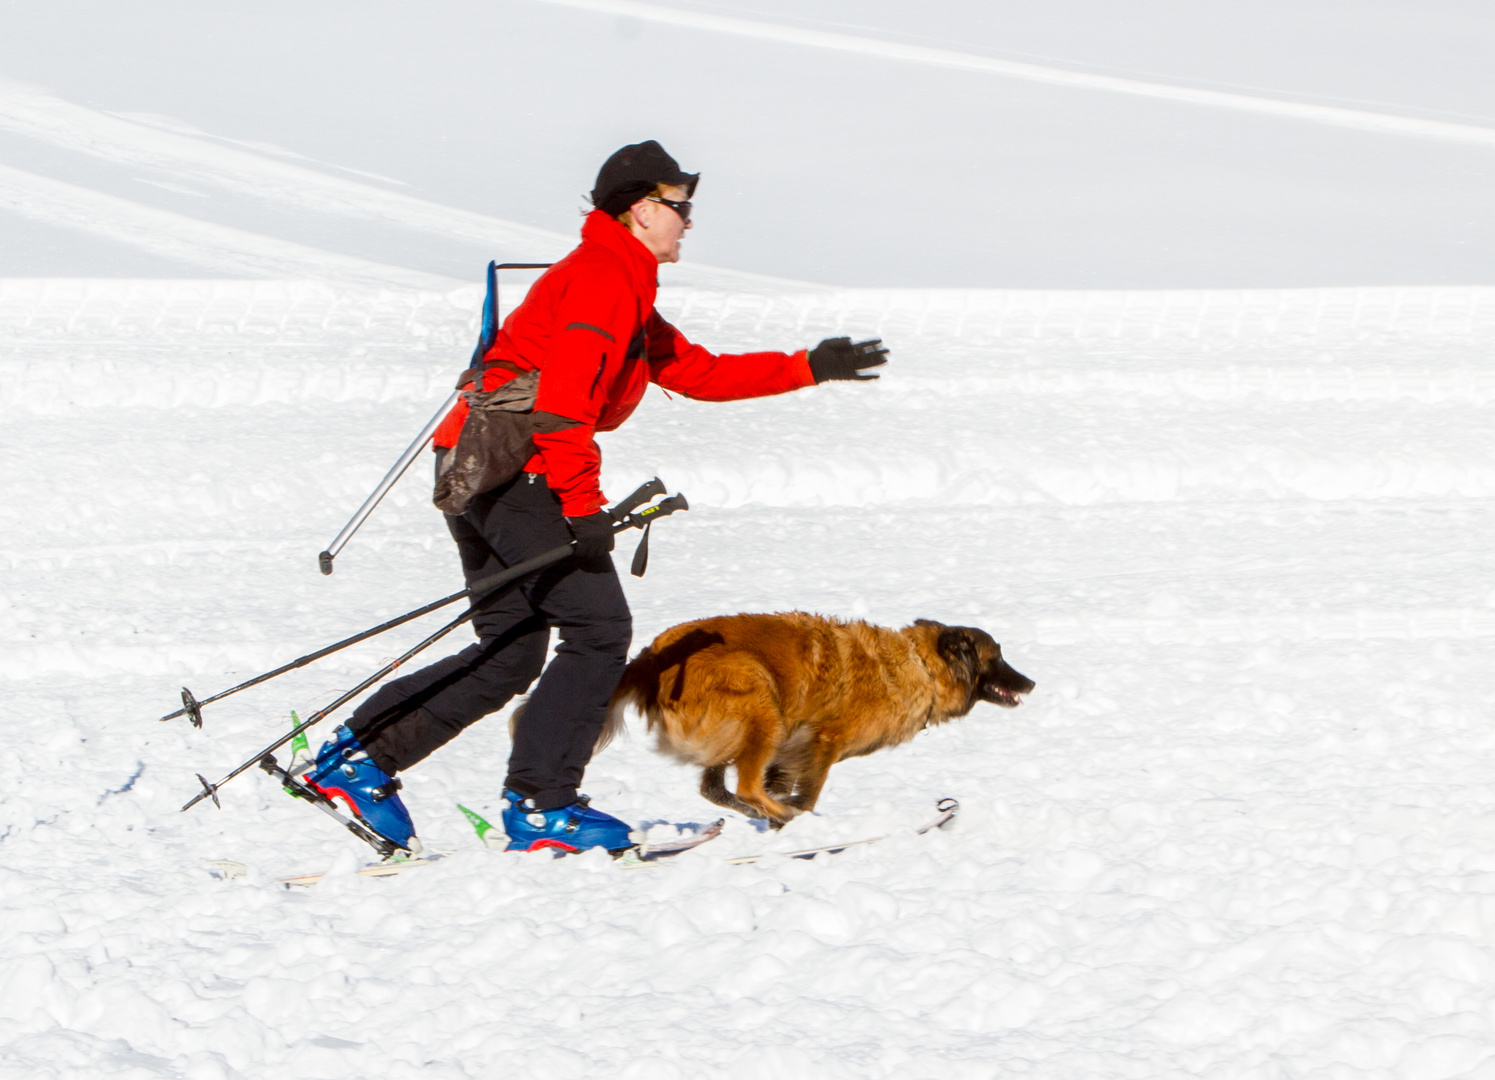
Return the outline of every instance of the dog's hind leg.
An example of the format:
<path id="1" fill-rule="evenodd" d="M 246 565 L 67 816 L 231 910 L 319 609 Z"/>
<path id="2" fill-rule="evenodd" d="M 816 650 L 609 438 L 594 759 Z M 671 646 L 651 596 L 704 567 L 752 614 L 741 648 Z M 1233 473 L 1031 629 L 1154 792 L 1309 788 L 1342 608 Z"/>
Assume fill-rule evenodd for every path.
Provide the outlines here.
<path id="1" fill-rule="evenodd" d="M 750 818 L 760 818 L 764 816 L 761 811 L 744 802 L 728 789 L 725 784 L 726 764 L 707 767 L 703 770 L 700 791 L 703 797 L 717 805 L 741 813 Z"/>

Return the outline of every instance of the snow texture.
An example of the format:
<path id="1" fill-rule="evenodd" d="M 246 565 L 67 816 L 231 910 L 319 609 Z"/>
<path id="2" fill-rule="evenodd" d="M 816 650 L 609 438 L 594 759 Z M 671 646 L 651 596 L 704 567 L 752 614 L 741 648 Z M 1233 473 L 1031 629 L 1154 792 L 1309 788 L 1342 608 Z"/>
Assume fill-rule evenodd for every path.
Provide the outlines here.
<path id="1" fill-rule="evenodd" d="M 613 496 L 658 472 L 693 508 L 656 528 L 649 577 L 627 581 L 639 644 L 675 621 L 719 612 L 800 608 L 897 624 L 923 616 L 988 628 L 1039 689 L 1014 713 L 987 707 L 903 746 L 836 766 L 818 811 L 773 836 L 732 815 L 721 840 L 650 871 L 624 871 L 599 854 L 557 860 L 482 850 L 454 803 L 494 811 L 508 743 L 501 713 L 406 775 L 406 795 L 426 843 L 452 856 L 392 880 L 357 879 L 357 843 L 253 772 L 224 787 L 224 806 L 178 814 L 200 771 L 214 779 L 434 625 L 437 615 L 208 708 L 205 729 L 160 722 L 183 682 L 202 696 L 453 589 L 458 569 L 422 475 L 411 473 L 323 578 L 314 559 L 446 393 L 474 332 L 479 291 L 375 291 L 304 281 L 11 280 L 0 283 L 0 370 L 5 748 L 0 756 L 0 1077 L 990 1077 L 1480 1077 L 1494 1075 L 1495 875 L 1488 642 L 1495 634 L 1487 555 L 1495 469 L 1485 425 L 1495 386 L 1495 290 L 1468 288 L 1115 293 L 665 290 L 660 308 L 696 340 L 720 348 L 795 344 L 838 332 L 883 334 L 895 352 L 882 380 L 724 406 L 649 395 L 635 420 L 603 441 Z M 642 824 L 709 822 L 693 773 L 657 755 L 636 732 L 598 757 L 586 785 L 600 806 Z M 812 860 L 723 866 L 722 857 L 886 833 L 886 843 Z M 965 808 L 953 832 L 911 835 L 945 794 Z M 315 889 L 288 893 L 276 876 L 331 868 Z M 215 877 L 212 858 L 247 863 L 246 878 Z"/>
<path id="2" fill-rule="evenodd" d="M 1494 636 L 1495 214 L 1494 8 L 1482 3 L 1022 0 L 650 0 L 259 0 L 254 4 L 5 0 L 0 23 L 0 1080 L 207 1080 L 415 1078 L 1250 1080 L 1495 1080 L 1495 685 L 1486 650 Z M 199 772 L 214 780 L 440 625 L 436 614 L 207 708 L 205 728 L 162 722 L 184 684 L 202 697 L 455 590 L 460 574 L 421 459 L 322 577 L 315 559 L 442 401 L 472 348 L 486 261 L 550 261 L 569 249 L 596 165 L 621 143 L 656 137 L 703 177 L 685 263 L 662 270 L 661 312 L 717 350 L 804 347 L 830 334 L 883 335 L 894 354 L 881 379 L 720 406 L 650 392 L 631 423 L 602 439 L 610 495 L 659 475 L 693 507 L 654 529 L 649 576 L 626 580 L 638 647 L 672 623 L 717 613 L 802 609 L 896 625 L 921 617 L 987 628 L 1038 689 L 1015 713 L 986 707 L 904 745 L 835 766 L 817 810 L 774 835 L 730 814 L 722 838 L 652 869 L 484 850 L 455 804 L 494 816 L 509 745 L 501 712 L 403 776 L 420 836 L 446 858 L 386 880 L 357 877 L 366 849 L 253 770 L 184 815 Z M 585 787 L 600 806 L 664 837 L 721 815 L 635 725 L 591 765 Z M 807 861 L 723 859 L 886 835 L 885 842 Z M 964 807 L 953 830 L 913 835 L 945 795 Z M 289 892 L 278 877 L 325 870 L 317 887 Z M 534 275 L 504 275 L 506 308 Z"/>

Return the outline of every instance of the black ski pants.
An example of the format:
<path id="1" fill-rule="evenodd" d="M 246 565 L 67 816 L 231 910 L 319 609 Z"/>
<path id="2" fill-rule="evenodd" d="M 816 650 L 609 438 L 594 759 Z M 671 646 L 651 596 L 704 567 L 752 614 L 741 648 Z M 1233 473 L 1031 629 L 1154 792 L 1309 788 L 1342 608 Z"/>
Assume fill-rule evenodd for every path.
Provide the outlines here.
<path id="1" fill-rule="evenodd" d="M 356 710 L 348 725 L 377 764 L 392 775 L 420 761 L 476 721 L 496 711 L 539 679 L 516 728 L 505 786 L 532 798 L 541 810 L 571 804 L 605 721 L 607 702 L 623 671 L 631 638 L 631 616 L 611 557 L 585 563 L 571 558 L 521 580 L 515 588 L 482 602 L 472 622 L 479 642 L 417 672 L 388 683 Z M 464 515 L 447 517 L 468 585 L 572 540 L 557 499 L 541 475 L 521 473 L 513 482 L 475 498 Z M 560 631 L 555 658 L 545 667 L 551 627 Z"/>

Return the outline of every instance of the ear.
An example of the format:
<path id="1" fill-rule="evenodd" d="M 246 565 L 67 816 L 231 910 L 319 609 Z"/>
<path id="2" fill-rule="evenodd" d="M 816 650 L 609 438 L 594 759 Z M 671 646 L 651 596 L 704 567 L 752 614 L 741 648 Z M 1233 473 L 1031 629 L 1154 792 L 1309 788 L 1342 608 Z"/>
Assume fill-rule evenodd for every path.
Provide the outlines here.
<path id="1" fill-rule="evenodd" d="M 965 686 L 970 687 L 975 685 L 978 673 L 979 661 L 975 645 L 966 629 L 959 627 L 947 627 L 940 632 L 936 642 L 936 650 Z"/>
<path id="2" fill-rule="evenodd" d="M 644 196 L 628 208 L 636 224 L 642 229 L 647 229 L 652 223 L 659 208 L 659 204 L 654 203 Z"/>

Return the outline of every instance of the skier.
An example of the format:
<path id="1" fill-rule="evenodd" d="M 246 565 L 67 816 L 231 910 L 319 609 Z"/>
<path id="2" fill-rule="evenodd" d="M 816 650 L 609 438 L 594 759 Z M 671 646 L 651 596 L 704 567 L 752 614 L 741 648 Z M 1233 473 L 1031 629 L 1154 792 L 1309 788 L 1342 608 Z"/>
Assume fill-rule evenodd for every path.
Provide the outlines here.
<path id="1" fill-rule="evenodd" d="M 539 278 L 503 325 L 477 379 L 489 392 L 524 373 L 539 371 L 533 417 L 535 453 L 514 480 L 474 497 L 461 515 L 445 515 L 468 584 L 574 539 L 575 555 L 481 605 L 473 620 L 477 644 L 380 688 L 320 750 L 305 779 L 330 798 L 340 798 L 370 827 L 411 852 L 420 847 L 394 777 L 539 680 L 517 724 L 504 789 L 503 825 L 509 850 L 627 848 L 633 843 L 628 824 L 590 807 L 577 788 L 605 722 L 606 705 L 626 663 L 632 620 L 611 556 L 614 524 L 599 485 L 600 454 L 593 433 L 615 429 L 633 413 L 650 381 L 691 398 L 725 401 L 782 393 L 829 380 L 867 380 L 863 370 L 886 362 L 880 340 L 827 339 L 811 350 L 718 356 L 690 343 L 654 310 L 658 264 L 677 262 L 699 174 L 688 174 L 653 140 L 621 148 L 601 166 L 578 247 Z M 455 445 L 470 409 L 462 399 L 434 435 L 438 456 Z M 561 637 L 553 661 L 545 667 L 551 626 Z"/>

